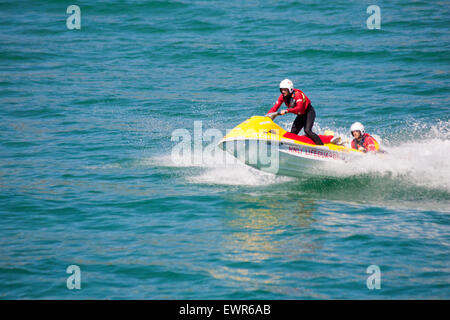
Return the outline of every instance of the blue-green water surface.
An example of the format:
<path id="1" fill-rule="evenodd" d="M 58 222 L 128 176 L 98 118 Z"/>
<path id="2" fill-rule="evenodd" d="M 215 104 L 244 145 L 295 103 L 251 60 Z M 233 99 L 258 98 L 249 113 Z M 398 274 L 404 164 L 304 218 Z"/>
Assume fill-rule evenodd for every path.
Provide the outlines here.
<path id="1" fill-rule="evenodd" d="M 448 299 L 450 291 L 450 57 L 450 1 L 237 1 L 76 1 L 0 1 L 0 299 Z M 345 136 L 354 120 L 363 122 L 368 132 L 377 135 L 388 154 L 382 159 L 369 158 L 351 166 L 329 170 L 325 176 L 310 173 L 303 178 L 279 177 L 257 171 L 238 163 L 221 163 L 203 152 L 211 140 L 197 143 L 194 122 L 221 135 L 252 115 L 264 115 L 279 96 L 278 83 L 287 77 L 310 98 L 317 114 L 314 131 L 330 129 Z M 192 153 L 183 155 L 185 162 L 173 161 L 176 133 L 183 132 L 192 137 Z M 66 8 L 73 3 L 81 9 L 81 30 L 68 30 Z M 367 29 L 367 6 L 375 4 L 381 8 L 381 29 Z M 68 290 L 66 268 L 75 264 L 81 269 L 81 289 Z M 368 290 L 366 269 L 376 264 L 381 270 L 381 289 Z M 289 130 L 294 115 L 277 118 L 276 122 Z"/>

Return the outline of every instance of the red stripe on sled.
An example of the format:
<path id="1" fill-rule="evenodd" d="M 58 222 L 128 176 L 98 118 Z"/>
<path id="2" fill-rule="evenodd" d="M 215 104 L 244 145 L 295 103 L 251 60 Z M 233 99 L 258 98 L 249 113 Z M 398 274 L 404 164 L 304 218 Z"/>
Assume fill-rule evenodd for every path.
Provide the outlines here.
<path id="1" fill-rule="evenodd" d="M 289 132 L 287 132 L 282 136 L 285 138 L 286 138 L 302 142 L 310 144 L 315 144 L 314 141 L 305 135 L 300 136 Z M 330 143 L 333 137 L 334 136 L 326 135 L 319 135 L 320 138 L 324 144 L 329 143 Z"/>

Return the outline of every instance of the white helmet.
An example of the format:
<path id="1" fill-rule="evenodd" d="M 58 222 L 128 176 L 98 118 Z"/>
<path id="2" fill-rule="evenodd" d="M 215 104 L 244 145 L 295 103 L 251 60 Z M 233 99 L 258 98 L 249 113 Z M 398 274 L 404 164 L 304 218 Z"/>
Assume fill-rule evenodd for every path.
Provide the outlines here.
<path id="1" fill-rule="evenodd" d="M 364 127 L 360 122 L 356 122 L 352 124 L 350 130 L 352 134 L 354 130 L 355 131 L 360 131 L 363 136 L 365 132 Z"/>
<path id="2" fill-rule="evenodd" d="M 280 82 L 280 92 L 281 90 L 281 89 L 286 88 L 288 89 L 290 93 L 292 93 L 294 88 L 294 85 L 292 81 L 288 79 L 284 79 L 284 80 Z"/>

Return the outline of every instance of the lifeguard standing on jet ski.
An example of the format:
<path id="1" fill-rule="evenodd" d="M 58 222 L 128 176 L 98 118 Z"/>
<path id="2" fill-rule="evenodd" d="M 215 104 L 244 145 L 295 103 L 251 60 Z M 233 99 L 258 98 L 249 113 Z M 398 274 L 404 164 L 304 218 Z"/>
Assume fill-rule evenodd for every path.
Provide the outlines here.
<path id="1" fill-rule="evenodd" d="M 303 127 L 306 135 L 313 140 L 316 145 L 323 145 L 323 143 L 318 135 L 311 131 L 315 120 L 315 111 L 309 99 L 301 90 L 294 88 L 293 81 L 286 79 L 280 82 L 280 95 L 274 106 L 270 109 L 268 113 L 277 112 L 284 101 L 288 109 L 280 111 L 281 116 L 287 113 L 293 113 L 297 115 L 291 129 L 291 133 L 298 134 Z"/>
<path id="2" fill-rule="evenodd" d="M 351 147 L 360 151 L 365 152 L 371 151 L 375 152 L 379 151 L 379 145 L 377 141 L 373 137 L 366 133 L 363 125 L 359 121 L 352 124 L 350 129 L 351 133 L 354 138 L 351 143 Z"/>

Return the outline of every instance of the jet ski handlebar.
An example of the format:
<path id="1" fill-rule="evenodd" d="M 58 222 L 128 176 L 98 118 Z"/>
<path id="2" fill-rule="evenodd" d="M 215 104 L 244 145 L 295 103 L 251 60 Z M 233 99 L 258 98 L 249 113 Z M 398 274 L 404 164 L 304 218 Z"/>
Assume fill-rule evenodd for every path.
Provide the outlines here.
<path id="1" fill-rule="evenodd" d="M 275 112 L 274 112 L 266 114 L 267 117 L 271 118 L 271 120 L 274 120 L 277 116 L 281 115 L 281 112 L 279 111 Z"/>

